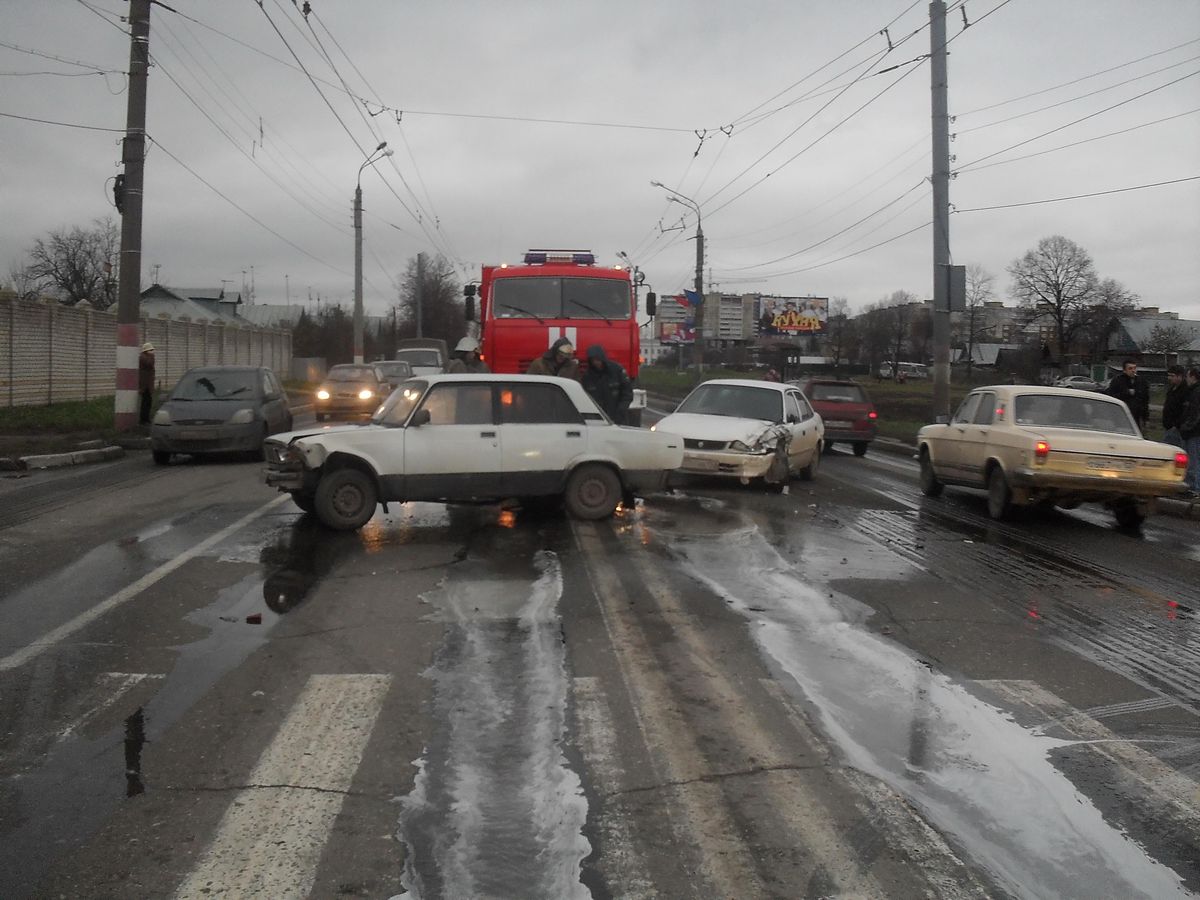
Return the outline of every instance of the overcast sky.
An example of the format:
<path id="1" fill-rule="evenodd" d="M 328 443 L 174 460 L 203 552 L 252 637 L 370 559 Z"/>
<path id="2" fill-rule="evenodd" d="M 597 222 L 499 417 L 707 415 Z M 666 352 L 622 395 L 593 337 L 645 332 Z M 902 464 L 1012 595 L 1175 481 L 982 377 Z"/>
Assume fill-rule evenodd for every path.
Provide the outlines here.
<path id="1" fill-rule="evenodd" d="M 240 286 L 253 274 L 258 302 L 349 300 L 353 294 L 352 197 L 363 156 L 384 139 L 396 154 L 363 172 L 367 311 L 381 312 L 395 301 L 394 278 L 418 251 L 447 255 L 464 281 L 478 277 L 479 264 L 515 261 L 529 247 L 591 248 L 609 265 L 625 250 L 660 294 L 692 286 L 696 215 L 649 182 L 659 181 L 700 204 L 707 247 L 705 279 L 721 291 L 845 297 L 856 310 L 898 290 L 931 295 L 929 5 L 901 0 L 750 2 L 401 2 L 397 0 L 314 0 L 308 22 L 290 0 L 173 0 L 152 13 L 144 229 L 143 281 L 179 286 Z M 1047 235 L 1063 234 L 1089 251 L 1101 276 L 1116 278 L 1148 304 L 1200 319 L 1200 4 L 1194 0 L 971 0 L 949 4 L 949 98 L 955 155 L 950 242 L 955 263 L 982 265 L 996 276 L 997 299 L 1009 299 L 1006 266 Z M 113 214 L 106 182 L 119 171 L 129 47 L 121 0 L 0 0 L 0 239 L 0 283 L 37 236 Z M 114 131 L 46 125 L 13 115 Z"/>

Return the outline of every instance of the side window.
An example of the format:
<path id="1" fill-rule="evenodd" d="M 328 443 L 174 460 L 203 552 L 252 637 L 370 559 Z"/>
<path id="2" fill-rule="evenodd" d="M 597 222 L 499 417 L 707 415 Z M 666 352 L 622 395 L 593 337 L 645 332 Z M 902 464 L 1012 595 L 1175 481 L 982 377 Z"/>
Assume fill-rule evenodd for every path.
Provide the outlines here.
<path id="1" fill-rule="evenodd" d="M 261 390 L 264 397 L 268 398 L 277 393 L 272 382 L 272 378 L 270 374 L 266 369 L 261 372 Z"/>
<path id="2" fill-rule="evenodd" d="M 268 370 L 268 378 L 271 384 L 273 392 L 281 396 L 285 393 L 275 373 Z"/>
<path id="3" fill-rule="evenodd" d="M 967 396 L 963 401 L 953 417 L 952 421 L 957 424 L 971 423 L 974 419 L 980 400 L 981 395 L 976 392 Z"/>
<path id="4" fill-rule="evenodd" d="M 989 425 L 993 423 L 996 411 L 996 395 L 992 392 L 987 392 L 982 394 L 976 414 L 974 418 L 974 424 L 985 425 Z"/>
<path id="5" fill-rule="evenodd" d="M 553 384 L 501 384 L 499 390 L 500 424 L 546 424 L 553 423 L 580 424 L 584 420 L 575 405 L 560 387 Z"/>
<path id="6" fill-rule="evenodd" d="M 492 392 L 490 384 L 441 384 L 433 386 L 421 408 L 430 411 L 430 425 L 489 425 L 493 423 Z"/>
<path id="7" fill-rule="evenodd" d="M 804 409 L 808 404 L 795 392 L 789 392 L 786 397 L 785 406 L 788 419 L 793 417 L 798 421 L 803 421 L 806 417 Z"/>

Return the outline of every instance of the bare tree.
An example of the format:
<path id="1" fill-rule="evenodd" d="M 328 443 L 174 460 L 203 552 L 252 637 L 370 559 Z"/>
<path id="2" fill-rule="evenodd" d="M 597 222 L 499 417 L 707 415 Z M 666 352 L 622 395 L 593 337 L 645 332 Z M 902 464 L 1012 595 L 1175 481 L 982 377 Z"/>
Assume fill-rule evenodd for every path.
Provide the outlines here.
<path id="1" fill-rule="evenodd" d="M 1099 281 L 1094 302 L 1079 312 L 1078 343 L 1084 347 L 1088 357 L 1092 361 L 1103 360 L 1106 354 L 1110 337 L 1118 327 L 1120 318 L 1131 314 L 1136 308 L 1139 297 L 1113 278 L 1107 278 Z"/>
<path id="2" fill-rule="evenodd" d="M 421 299 L 422 334 L 427 337 L 445 339 L 451 346 L 466 333 L 465 317 L 460 286 L 451 263 L 440 254 L 424 259 Z M 417 261 L 414 257 L 399 280 L 399 304 L 404 320 L 399 326 L 400 335 L 408 338 L 416 334 L 416 303 L 418 280 Z"/>
<path id="3" fill-rule="evenodd" d="M 1145 353 L 1162 354 L 1165 366 L 1169 364 L 1168 355 L 1177 354 L 1188 347 L 1195 338 L 1195 333 L 1192 329 L 1177 325 L 1155 325 L 1141 348 Z"/>
<path id="4" fill-rule="evenodd" d="M 835 375 L 839 370 L 842 361 L 851 357 L 858 343 L 856 322 L 848 316 L 848 301 L 844 298 L 831 298 L 829 305 L 826 333 L 826 346 L 828 354 L 833 358 Z"/>
<path id="5" fill-rule="evenodd" d="M 1012 277 L 1012 293 L 1029 312 L 1032 320 L 1049 319 L 1053 324 L 1060 359 L 1065 356 L 1077 332 L 1090 320 L 1099 297 L 1099 282 L 1092 258 L 1082 247 L 1059 234 L 1040 239 L 1036 247 L 1012 263 L 1007 270 Z"/>
<path id="6" fill-rule="evenodd" d="M 979 264 L 969 264 L 966 268 L 966 308 L 964 316 L 965 330 L 962 337 L 966 352 L 968 382 L 973 368 L 975 347 L 989 331 L 985 310 L 987 302 L 994 298 L 994 275 Z"/>
<path id="7" fill-rule="evenodd" d="M 888 312 L 890 337 L 889 344 L 889 352 L 894 378 L 899 371 L 899 362 L 912 337 L 913 331 L 913 304 L 918 302 L 916 297 L 910 293 L 902 290 L 896 290 L 882 304 Z"/>
<path id="8" fill-rule="evenodd" d="M 120 236 L 119 228 L 111 218 L 93 220 L 92 227 L 87 229 L 78 226 L 51 231 L 46 237 L 37 239 L 29 252 L 24 271 L 32 290 L 54 292 L 62 301 L 73 304 L 85 299 L 98 308 L 106 308 L 115 302 L 117 292 L 116 267 Z"/>

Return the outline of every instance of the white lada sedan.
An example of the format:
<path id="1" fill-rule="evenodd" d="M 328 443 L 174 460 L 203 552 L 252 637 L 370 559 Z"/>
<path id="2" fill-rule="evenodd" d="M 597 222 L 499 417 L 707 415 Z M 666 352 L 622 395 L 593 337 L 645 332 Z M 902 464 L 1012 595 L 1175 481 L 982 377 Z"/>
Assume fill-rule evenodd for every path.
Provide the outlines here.
<path id="1" fill-rule="evenodd" d="M 466 374 L 419 377 L 402 383 L 374 413 L 368 424 L 318 428 L 277 435 L 266 441 L 267 483 L 291 494 L 299 508 L 315 513 L 325 526 L 353 531 L 369 520 L 380 503 L 414 501 L 476 503 L 515 498 L 562 497 L 569 512 L 580 519 L 600 519 L 611 515 L 624 496 L 649 494 L 664 487 L 668 474 L 682 462 L 682 441 L 672 436 L 612 424 L 575 380 L 535 376 Z"/>
<path id="2" fill-rule="evenodd" d="M 1072 508 L 1086 502 L 1099 502 L 1110 508 L 1120 526 L 1137 527 L 1152 509 L 1154 498 L 1182 493 L 1188 457 L 1173 446 L 1143 439 L 1125 404 L 1108 396 L 1066 388 L 998 385 L 979 388 L 968 394 L 949 422 L 925 426 L 918 433 L 921 487 L 927 496 L 939 496 L 945 483 L 987 489 L 989 514 L 996 519 L 1005 518 L 1014 506 L 1044 504 Z"/>
<path id="3" fill-rule="evenodd" d="M 794 473 L 810 481 L 816 474 L 821 458 L 824 429 L 821 418 L 796 386 L 755 380 L 725 379 L 705 382 L 696 387 L 673 412 L 654 426 L 657 432 L 680 436 L 684 443 L 683 460 L 680 470 L 682 474 L 735 477 L 745 483 L 758 479 L 769 486 L 782 487 Z"/>

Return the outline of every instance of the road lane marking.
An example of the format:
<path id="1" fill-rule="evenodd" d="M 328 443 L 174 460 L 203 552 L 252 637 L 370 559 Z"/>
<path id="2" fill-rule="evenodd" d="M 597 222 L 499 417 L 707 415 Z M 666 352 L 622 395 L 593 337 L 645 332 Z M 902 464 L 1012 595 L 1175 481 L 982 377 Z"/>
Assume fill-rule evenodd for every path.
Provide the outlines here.
<path id="1" fill-rule="evenodd" d="M 644 859 L 631 838 L 634 830 L 634 817 L 620 795 L 623 788 L 618 741 L 611 711 L 598 677 L 575 677 L 572 682 L 582 750 L 593 774 L 598 792 L 605 798 L 603 802 L 604 814 L 597 823 L 602 836 L 605 878 L 614 895 L 632 900 L 647 900 L 658 896 L 646 873 Z"/>
<path id="2" fill-rule="evenodd" d="M 106 614 L 126 603 L 194 558 L 202 554 L 249 523 L 290 498 L 286 493 L 275 498 L 148 573 L 136 581 L 24 647 L 0 659 L 0 673 L 21 666 Z"/>
<path id="3" fill-rule="evenodd" d="M 1034 682 L 1025 680 L 982 680 L 977 683 L 1007 701 L 1028 708 L 1048 719 L 1040 730 L 1059 728 L 1099 755 L 1114 763 L 1122 776 L 1135 782 L 1138 791 L 1158 803 L 1163 814 L 1168 815 L 1193 833 L 1200 833 L 1200 784 L 1179 772 L 1130 740 L 1120 736 L 1089 715 L 1074 708 L 1059 697 Z"/>
<path id="4" fill-rule="evenodd" d="M 98 680 L 108 682 L 116 682 L 110 693 L 96 705 L 86 711 L 74 721 L 58 732 L 59 740 L 66 738 L 77 731 L 102 712 L 113 706 L 116 702 L 136 685 L 147 679 L 161 680 L 166 676 L 162 674 L 148 673 L 128 673 L 108 672 L 102 674 Z"/>
<path id="5" fill-rule="evenodd" d="M 280 729 L 250 774 L 248 787 L 237 795 L 224 815 L 209 849 L 175 893 L 182 900 L 260 896 L 280 900 L 310 896 L 321 854 L 360 763 L 392 678 L 388 675 L 312 675 Z"/>
<path id="6" fill-rule="evenodd" d="M 696 779 L 708 772 L 702 753 L 673 699 L 664 673 L 660 671 L 643 633 L 621 615 L 631 602 L 615 568 L 609 563 L 595 524 L 571 520 L 571 524 L 609 638 L 645 746 L 667 771 L 652 763 L 652 778 L 662 788 L 664 797 L 677 801 L 685 827 L 697 847 L 702 878 L 707 881 L 714 897 L 754 897 L 768 894 L 747 846 L 737 838 L 741 830 L 727 812 L 721 786 Z"/>

